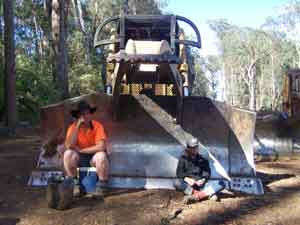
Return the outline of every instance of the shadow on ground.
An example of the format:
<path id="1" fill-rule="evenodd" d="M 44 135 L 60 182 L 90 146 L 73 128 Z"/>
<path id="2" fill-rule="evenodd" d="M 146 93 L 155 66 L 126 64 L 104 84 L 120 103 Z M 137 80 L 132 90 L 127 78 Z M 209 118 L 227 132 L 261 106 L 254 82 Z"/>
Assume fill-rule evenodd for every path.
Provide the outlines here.
<path id="1" fill-rule="evenodd" d="M 0 218 L 0 224 L 3 225 L 15 225 L 20 222 L 20 219 L 16 218 L 12 218 L 8 217 L 6 218 Z"/>

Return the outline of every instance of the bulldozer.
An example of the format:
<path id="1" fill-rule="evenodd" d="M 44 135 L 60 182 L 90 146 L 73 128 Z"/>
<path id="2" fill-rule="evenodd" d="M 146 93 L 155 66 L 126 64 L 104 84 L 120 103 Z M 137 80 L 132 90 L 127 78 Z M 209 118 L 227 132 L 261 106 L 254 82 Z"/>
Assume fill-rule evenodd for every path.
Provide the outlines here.
<path id="1" fill-rule="evenodd" d="M 300 151 L 300 125 L 299 127 L 300 119 L 300 69 L 289 69 L 284 76 L 282 95 L 282 111 L 277 113 L 265 113 L 265 115 L 259 117 L 258 116 L 256 126 L 254 148 L 255 153 L 258 159 L 263 160 L 269 159 L 274 160 L 280 157 L 290 157 L 299 155 Z"/>
<path id="2" fill-rule="evenodd" d="M 107 55 L 106 61 L 103 66 L 102 76 L 104 91 L 65 100 L 56 104 L 41 107 L 41 135 L 44 140 L 58 130 L 66 130 L 72 119 L 70 112 L 76 103 L 84 99 L 97 108 L 94 117 L 104 125 L 108 137 L 107 142 L 107 149 L 111 166 L 109 186 L 113 188 L 145 188 L 174 189 L 174 182 L 178 160 L 185 147 L 186 140 L 195 136 L 201 143 L 199 149 L 200 153 L 209 159 L 212 174 L 209 182 L 208 189 L 219 185 L 221 180 L 228 190 L 253 194 L 264 194 L 262 182 L 256 175 L 252 142 L 254 134 L 256 117 L 255 112 L 237 108 L 221 102 L 214 101 L 206 97 L 193 96 L 192 92 L 195 78 L 193 63 L 189 56 L 190 48 L 201 48 L 201 38 L 199 30 L 193 22 L 184 17 L 176 15 L 127 15 L 121 14 L 105 20 L 97 29 L 94 38 L 94 47 L 101 50 L 106 49 Z M 191 28 L 194 33 L 195 40 L 187 39 L 184 31 L 180 24 Z M 36 176 L 31 178 L 31 184 L 38 184 L 37 180 L 40 175 L 36 172 Z M 93 168 L 84 168 L 92 171 Z"/>

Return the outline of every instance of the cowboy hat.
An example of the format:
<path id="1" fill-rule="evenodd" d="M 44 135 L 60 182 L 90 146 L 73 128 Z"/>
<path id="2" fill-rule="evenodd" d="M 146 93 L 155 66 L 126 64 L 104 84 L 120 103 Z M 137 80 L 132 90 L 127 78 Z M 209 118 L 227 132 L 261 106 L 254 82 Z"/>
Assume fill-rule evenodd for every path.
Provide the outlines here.
<path id="1" fill-rule="evenodd" d="M 92 107 L 85 101 L 83 100 L 79 102 L 76 109 L 75 109 L 70 112 L 73 117 L 76 118 L 80 117 L 80 115 L 84 112 L 89 111 L 90 113 L 94 113 L 96 111 L 96 107 Z"/>

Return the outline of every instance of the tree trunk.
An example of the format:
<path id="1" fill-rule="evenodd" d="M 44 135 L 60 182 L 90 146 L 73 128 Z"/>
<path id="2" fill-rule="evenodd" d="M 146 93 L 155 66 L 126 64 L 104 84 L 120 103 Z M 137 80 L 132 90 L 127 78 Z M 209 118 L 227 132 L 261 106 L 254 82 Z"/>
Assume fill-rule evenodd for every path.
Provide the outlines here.
<path id="1" fill-rule="evenodd" d="M 4 121 L 6 120 L 5 116 L 5 95 L 4 91 L 5 83 L 4 64 L 4 51 L 1 46 L 1 48 L 0 55 L 0 82 L 1 86 L 0 88 L 1 92 L 0 95 L 3 95 L 3 99 L 0 100 L 1 101 L 4 103 L 0 106 L 0 121 Z M 0 16 L 0 42 L 2 47 L 3 45 L 4 47 L 4 40 L 3 33 L 4 27 L 2 26 L 3 24 L 3 16 Z M 3 1 L 0 1 L 0 9 L 2 13 L 3 11 Z"/>
<path id="2" fill-rule="evenodd" d="M 1 37 L 0 37 L 2 42 L 3 39 L 3 35 L 2 37 L 3 33 L 2 22 L 2 16 L 0 16 L 0 33 Z M 1 6 L 0 4 L 0 9 L 2 12 L 2 7 L 3 5 L 1 1 L 0 2 Z"/>
<path id="3" fill-rule="evenodd" d="M 83 18 L 82 12 L 82 8 L 80 0 L 72 0 L 75 11 L 76 19 L 76 21 L 81 32 L 82 32 L 83 38 L 83 44 L 85 51 L 85 60 L 86 64 L 91 64 L 91 50 L 92 46 L 91 45 L 92 41 L 91 32 L 87 32 L 85 24 Z"/>
<path id="4" fill-rule="evenodd" d="M 232 82 L 232 78 L 233 70 L 231 66 L 230 65 L 229 71 L 229 75 L 228 73 L 225 79 L 227 80 L 227 85 L 226 89 L 228 90 L 227 93 L 227 99 L 229 103 L 229 104 L 234 105 L 233 87 Z"/>
<path id="5" fill-rule="evenodd" d="M 4 77 L 3 76 L 4 74 L 2 69 L 3 67 L 4 61 L 4 57 L 2 49 L 1 48 L 0 57 L 0 69 L 1 67 L 0 76 L 1 81 Z M 2 23 L 3 25 L 2 19 L 3 19 L 0 15 L 0 41 L 2 45 L 3 43 L 3 30 Z M 0 10 L 2 10 L 3 5 L 1 1 L 0 4 Z M 1 119 L 1 114 L 0 116 L 0 121 Z M 0 111 L 1 113 L 1 108 Z"/>
<path id="6" fill-rule="evenodd" d="M 82 15 L 82 9 L 80 0 L 79 1 L 77 0 L 72 0 L 73 8 L 74 6 L 75 16 L 75 20 L 76 24 L 83 33 L 85 33 L 85 28 L 84 21 Z"/>
<path id="7" fill-rule="evenodd" d="M 49 50 L 47 53 L 50 58 L 51 54 L 51 43 L 50 43 L 52 38 L 51 37 L 51 24 L 52 6 L 52 0 L 45 0 L 44 2 L 43 11 L 44 17 L 47 18 L 47 22 L 43 24 L 42 22 L 41 27 L 41 28 L 43 31 L 43 45 L 46 49 L 50 49 Z"/>
<path id="8" fill-rule="evenodd" d="M 63 93 L 62 98 L 65 99 L 69 97 L 69 93 L 68 74 L 68 48 L 67 44 L 68 26 L 68 20 L 69 0 L 62 0 L 64 1 L 60 1 L 61 7 L 61 29 L 62 27 L 60 34 L 60 48 L 62 59 L 62 73 L 58 75 L 62 81 L 63 85 Z"/>
<path id="9" fill-rule="evenodd" d="M 32 20 L 34 21 L 32 21 L 34 25 L 34 33 L 35 45 L 35 49 L 38 63 L 39 62 L 40 62 L 43 55 L 43 43 L 41 28 L 38 23 L 38 15 L 35 1 L 33 0 L 32 1 L 33 7 L 32 11 L 33 15 Z"/>
<path id="10" fill-rule="evenodd" d="M 221 101 L 226 101 L 226 82 L 225 73 L 226 75 L 225 70 L 225 64 L 223 61 L 222 66 L 222 75 L 220 75 L 224 78 L 222 78 L 223 82 L 221 83 L 223 83 L 221 91 Z"/>
<path id="11" fill-rule="evenodd" d="M 261 79 L 260 77 L 258 84 L 259 82 L 259 97 L 258 95 L 259 102 L 257 104 L 257 108 L 260 109 L 264 106 L 265 93 L 264 86 L 264 77 L 262 74 Z"/>
<path id="12" fill-rule="evenodd" d="M 133 15 L 137 15 L 137 1 L 136 0 L 132 0 L 127 3 L 128 7 Z"/>
<path id="13" fill-rule="evenodd" d="M 256 84 L 255 67 L 254 67 L 248 72 L 252 73 L 248 76 L 250 77 L 249 82 L 249 109 L 255 111 L 256 109 Z"/>
<path id="14" fill-rule="evenodd" d="M 43 54 L 42 41 L 39 34 L 39 29 L 37 21 L 36 14 L 35 10 L 34 9 L 33 21 L 35 28 L 34 39 L 35 37 L 35 48 L 37 57 L 37 61 L 40 62 L 41 58 L 41 57 Z"/>
<path id="15" fill-rule="evenodd" d="M 15 54 L 14 31 L 14 13 L 13 9 L 14 5 L 14 0 L 3 0 L 4 12 L 4 19 L 5 29 L 4 33 L 5 53 L 5 97 L 6 119 L 6 125 L 13 130 L 14 130 L 17 123 L 17 116 L 16 93 L 16 79 L 15 58 Z"/>
<path id="16" fill-rule="evenodd" d="M 272 54 L 271 56 L 271 69 L 272 85 L 272 110 L 275 110 L 275 107 L 277 95 L 276 86 L 275 74 L 274 69 L 274 58 Z"/>
<path id="17" fill-rule="evenodd" d="M 52 0 L 45 0 L 44 3 L 44 17 L 48 19 L 44 26 L 42 24 L 44 35 L 44 39 L 43 43 L 44 47 L 49 51 L 44 52 L 47 53 L 44 55 L 48 58 L 49 62 L 49 66 L 51 67 L 52 75 L 52 82 L 55 83 L 57 83 L 56 82 L 55 61 L 53 60 L 55 59 L 54 54 L 54 48 L 52 34 Z"/>
<path id="18" fill-rule="evenodd" d="M 69 0 L 52 0 L 52 12 L 51 19 L 52 25 L 51 23 L 52 29 L 52 43 L 54 62 L 54 71 L 56 80 L 56 85 L 61 95 L 61 99 L 65 99 L 69 97 L 68 82 L 68 76 L 67 61 L 68 63 L 67 48 L 66 42 L 67 36 L 67 26 L 68 6 Z"/>
<path id="19" fill-rule="evenodd" d="M 249 109 L 255 111 L 256 109 L 256 100 L 255 91 L 255 87 L 254 85 L 250 85 L 249 92 L 250 94 L 249 98 L 250 96 L 249 103 Z"/>
<path id="20" fill-rule="evenodd" d="M 297 63 L 296 67 L 299 68 L 300 68 L 300 44 L 297 40 L 296 42 L 295 46 L 296 45 L 297 59 Z"/>

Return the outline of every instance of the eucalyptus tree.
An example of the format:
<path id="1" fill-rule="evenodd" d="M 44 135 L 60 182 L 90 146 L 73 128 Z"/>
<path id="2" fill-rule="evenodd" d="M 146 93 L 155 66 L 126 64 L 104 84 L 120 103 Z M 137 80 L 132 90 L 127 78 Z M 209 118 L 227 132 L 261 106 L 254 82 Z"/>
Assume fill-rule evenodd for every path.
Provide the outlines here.
<path id="1" fill-rule="evenodd" d="M 201 56 L 198 52 L 194 51 L 193 52 L 193 71 L 192 71 L 195 75 L 193 94 L 196 95 L 207 96 L 213 99 L 217 99 L 218 94 L 219 96 L 223 95 L 223 90 L 221 90 L 219 86 L 220 80 L 220 72 L 221 70 L 219 57 L 211 55 L 207 56 Z"/>
<path id="2" fill-rule="evenodd" d="M 71 13 L 72 13 L 75 23 L 75 29 L 81 32 L 83 47 L 85 51 L 85 64 L 92 64 L 93 52 L 93 36 L 97 28 L 105 19 L 115 15 L 119 14 L 122 3 L 122 0 L 114 0 L 110 1 L 106 0 L 90 0 L 84 1 L 76 0 L 72 0 L 73 9 Z"/>
<path id="3" fill-rule="evenodd" d="M 283 84 L 282 83 L 283 78 L 286 72 L 290 68 L 300 68 L 300 37 L 299 39 L 300 31 L 300 1 L 296 0 L 288 2 L 280 7 L 279 13 L 275 16 L 271 17 L 268 17 L 262 27 L 265 31 L 271 33 L 276 41 L 277 45 L 277 52 L 273 47 L 271 56 L 272 74 L 273 79 L 272 95 L 273 99 L 271 104 L 273 108 L 280 105 L 281 92 Z"/>
<path id="4" fill-rule="evenodd" d="M 51 23 L 52 39 L 52 43 L 54 62 L 54 70 L 56 81 L 57 87 L 61 94 L 61 99 L 65 99 L 69 97 L 69 93 L 68 70 L 68 54 L 67 47 L 66 43 L 68 34 L 68 14 L 69 0 L 52 0 L 51 7 L 52 8 L 51 13 Z"/>
<path id="5" fill-rule="evenodd" d="M 292 40 L 295 44 L 296 49 L 297 53 L 296 67 L 300 69 L 300 1 L 298 0 L 292 0 L 285 4 L 281 7 L 278 16 L 268 19 L 273 21 L 273 27 L 277 30 L 282 31 L 286 33 L 288 39 Z M 269 23 L 270 25 L 270 21 L 268 21 Z"/>
<path id="6" fill-rule="evenodd" d="M 0 121 L 4 116 L 4 100 L 4 75 L 3 71 L 4 67 L 4 42 L 3 33 L 4 35 L 3 29 L 4 31 L 3 24 L 3 0 L 0 0 Z"/>
<path id="7" fill-rule="evenodd" d="M 238 85 L 240 83 L 240 79 L 238 79 L 236 67 L 234 66 L 235 62 L 232 57 L 227 57 L 227 53 L 231 48 L 227 48 L 227 43 L 231 39 L 227 36 L 232 32 L 239 28 L 229 23 L 224 19 L 219 19 L 217 20 L 207 21 L 210 27 L 216 34 L 219 39 L 218 46 L 220 54 L 219 56 L 220 60 L 220 65 L 223 77 L 224 77 L 224 89 L 223 93 L 225 101 L 233 105 L 239 105 L 241 100 L 237 100 L 238 97 L 237 90 L 239 90 Z"/>
<path id="8" fill-rule="evenodd" d="M 283 80 L 286 73 L 289 68 L 293 67 L 294 62 L 297 55 L 297 51 L 294 43 L 286 39 L 285 34 L 281 32 L 268 30 L 267 32 L 269 36 L 268 47 L 269 45 L 269 55 L 261 63 L 261 71 L 262 75 L 259 80 L 259 90 L 260 94 L 259 99 L 259 106 L 269 108 L 273 110 L 280 110 L 283 84 Z"/>
<path id="9" fill-rule="evenodd" d="M 210 26 L 217 34 L 220 39 L 220 50 L 223 62 L 223 66 L 226 83 L 226 88 L 230 91 L 227 95 L 227 99 L 231 100 L 231 103 L 243 106 L 245 99 L 245 94 L 242 88 L 246 87 L 248 107 L 251 110 L 256 110 L 257 86 L 257 82 L 258 78 L 261 74 L 260 67 L 262 61 L 270 54 L 269 43 L 270 40 L 268 35 L 265 31 L 244 27 L 240 27 L 232 25 L 223 20 L 211 21 Z"/>
<path id="10" fill-rule="evenodd" d="M 16 125 L 17 121 L 17 115 L 16 92 L 16 75 L 15 58 L 15 54 L 14 23 L 14 1 L 10 0 L 3 0 L 4 18 L 4 22 L 5 26 L 4 33 L 5 55 L 5 97 L 6 125 L 12 129 L 14 129 Z"/>
<path id="11" fill-rule="evenodd" d="M 147 0 L 142 1 L 138 0 L 129 0 L 127 1 L 129 14 L 135 14 L 133 15 L 142 14 L 162 14 L 162 8 L 168 3 L 165 1 Z"/>
<path id="12" fill-rule="evenodd" d="M 202 58 L 198 51 L 193 51 L 192 49 L 188 48 L 188 53 L 189 61 L 193 62 L 192 63 L 192 64 L 189 68 L 191 73 L 195 74 L 193 84 L 192 95 L 203 96 L 209 96 L 209 80 L 206 76 L 204 70 L 205 72 L 204 66 L 206 62 L 205 63 L 205 59 L 203 56 Z"/>
<path id="13" fill-rule="evenodd" d="M 30 119 L 30 116 L 23 117 L 24 114 L 37 116 L 39 107 L 41 105 L 49 104 L 69 96 L 75 96 L 92 92 L 101 88 L 101 84 L 99 56 L 104 60 L 103 51 L 98 54 L 93 47 L 93 37 L 97 27 L 107 18 L 119 14 L 123 4 L 124 0 L 15 0 L 15 12 L 13 19 L 15 27 L 16 67 L 17 74 L 16 85 L 16 94 L 18 109 L 20 111 L 21 119 Z M 163 1 L 148 0 L 146 1 L 129 1 L 130 8 L 130 13 L 148 13 L 159 12 Z M 4 76 L 1 76 L 0 101 L 0 117 L 3 113 L 4 97 Z M 0 0 L 1 4 L 0 11 L 0 35 L 4 35 L 3 8 L 3 0 Z M 3 42 L 1 38 L 0 47 L 2 56 L 4 56 L 4 51 Z M 1 56 L 0 67 L 4 66 L 4 57 Z"/>

